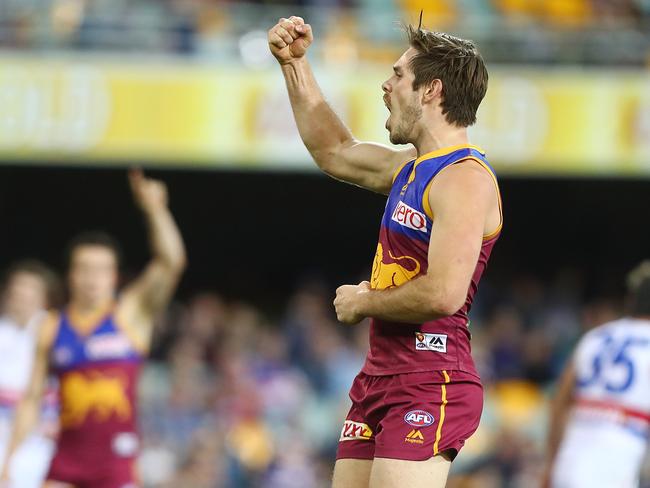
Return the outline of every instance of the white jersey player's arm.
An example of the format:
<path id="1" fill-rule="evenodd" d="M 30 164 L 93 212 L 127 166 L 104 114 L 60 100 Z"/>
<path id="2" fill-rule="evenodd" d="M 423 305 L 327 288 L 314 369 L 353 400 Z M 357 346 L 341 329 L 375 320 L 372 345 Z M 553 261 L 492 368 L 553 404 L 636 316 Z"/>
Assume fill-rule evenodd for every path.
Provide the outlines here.
<path id="1" fill-rule="evenodd" d="M 552 467 L 563 438 L 567 422 L 574 400 L 576 376 L 573 358 L 568 362 L 558 382 L 556 392 L 551 402 L 549 417 L 549 425 L 547 438 L 546 459 L 546 463 L 544 477 L 544 482 L 545 486 L 549 486 Z"/>
<path id="2" fill-rule="evenodd" d="M 311 68 L 305 56 L 307 49 L 313 40 L 311 26 L 304 23 L 302 18 L 293 16 L 288 19 L 283 19 L 269 31 L 268 38 L 271 51 L 280 63 L 285 80 L 297 126 L 302 140 L 320 169 L 334 178 L 354 184 L 379 193 L 387 194 L 390 190 L 396 169 L 403 163 L 416 157 L 415 149 L 396 150 L 386 145 L 358 141 L 327 103 L 315 79 Z"/>
<path id="3" fill-rule="evenodd" d="M 0 481 L 7 481 L 9 477 L 9 467 L 12 456 L 28 435 L 33 431 L 39 419 L 44 388 L 47 376 L 48 360 L 53 334 L 58 324 L 58 314 L 52 313 L 47 315 L 40 329 L 34 354 L 35 354 L 30 380 L 24 395 L 16 407 L 11 434 L 8 444 L 0 475 Z"/>

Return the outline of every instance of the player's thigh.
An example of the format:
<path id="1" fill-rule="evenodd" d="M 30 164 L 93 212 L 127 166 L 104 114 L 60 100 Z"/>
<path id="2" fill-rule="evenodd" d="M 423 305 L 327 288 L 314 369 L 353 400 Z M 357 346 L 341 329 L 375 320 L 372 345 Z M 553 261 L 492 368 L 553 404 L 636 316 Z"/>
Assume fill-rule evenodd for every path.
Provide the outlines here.
<path id="1" fill-rule="evenodd" d="M 44 482 L 43 487 L 44 488 L 76 488 L 75 486 L 70 484 L 56 481 L 49 481 L 49 480 Z"/>
<path id="2" fill-rule="evenodd" d="M 373 461 L 364 459 L 346 459 L 338 459 L 335 464 L 332 484 L 332 488 L 368 488 L 370 477 Z"/>
<path id="3" fill-rule="evenodd" d="M 450 459 L 444 455 L 437 455 L 423 461 L 413 461 L 384 458 L 375 458 L 372 465 L 369 488 L 444 488 L 446 483 L 451 463 Z"/>

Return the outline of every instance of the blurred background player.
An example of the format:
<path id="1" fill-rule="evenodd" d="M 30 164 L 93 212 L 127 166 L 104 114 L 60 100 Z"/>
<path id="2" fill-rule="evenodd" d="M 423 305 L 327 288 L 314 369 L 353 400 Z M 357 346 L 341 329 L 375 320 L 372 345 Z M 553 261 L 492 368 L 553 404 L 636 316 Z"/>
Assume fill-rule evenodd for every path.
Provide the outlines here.
<path id="1" fill-rule="evenodd" d="M 34 370 L 28 392 L 18 407 L 13 436 L 7 454 L 12 455 L 30 429 L 37 414 L 40 396 L 48 365 L 59 378 L 61 428 L 56 451 L 47 478 L 46 487 L 107 488 L 124 488 L 138 486 L 135 474 L 135 461 L 138 451 L 136 388 L 140 364 L 149 347 L 155 318 L 164 310 L 176 287 L 185 265 L 185 251 L 181 236 L 167 205 L 167 190 L 162 182 L 145 178 L 140 171 L 130 171 L 129 178 L 134 198 L 146 218 L 151 243 L 152 259 L 142 274 L 130 284 L 116 297 L 120 253 L 116 242 L 109 236 L 102 233 L 80 234 L 69 246 L 68 267 L 69 304 L 58 314 L 52 314 L 43 326 L 39 335 Z"/>
<path id="2" fill-rule="evenodd" d="M 471 41 L 408 26 L 409 48 L 392 67 L 393 75 L 381 85 L 390 115 L 386 123 L 392 144 L 411 144 L 415 147 L 400 151 L 384 145 L 359 142 L 324 100 L 305 55 L 313 39 L 311 27 L 301 17 L 282 18 L 269 32 L 269 47 L 281 65 L 300 135 L 320 169 L 336 178 L 388 196 L 370 282 L 339 287 L 334 303 L 339 321 L 353 325 L 370 316 L 370 352 L 349 393 L 353 404 L 342 429 L 333 481 L 333 487 L 444 487 L 451 462 L 478 426 L 483 404 L 482 386 L 471 356 L 468 314 L 478 285 L 503 223 L 497 180 L 481 148 L 470 145 L 466 128 L 476 122 L 476 112 L 487 90 L 488 75 L 482 58 Z"/>
<path id="3" fill-rule="evenodd" d="M 25 260 L 14 263 L 7 271 L 2 294 L 0 325 L 0 403 L 0 459 L 4 460 L 11 434 L 11 427 L 16 407 L 27 389 L 32 372 L 32 368 L 37 338 L 48 308 L 57 304 L 60 292 L 60 284 L 54 272 L 41 262 L 34 260 Z M 41 422 L 36 428 L 27 432 L 23 442 L 16 450 L 8 469 L 12 488 L 41 488 L 53 453 L 54 444 L 48 422 Z"/>
<path id="4" fill-rule="evenodd" d="M 650 261 L 644 261 L 628 275 L 628 316 L 606 323 L 588 332 L 579 342 L 573 356 L 561 378 L 551 410 L 549 440 L 549 465 L 544 482 L 546 486 L 554 488 L 633 488 L 639 486 L 639 477 L 650 434 Z"/>

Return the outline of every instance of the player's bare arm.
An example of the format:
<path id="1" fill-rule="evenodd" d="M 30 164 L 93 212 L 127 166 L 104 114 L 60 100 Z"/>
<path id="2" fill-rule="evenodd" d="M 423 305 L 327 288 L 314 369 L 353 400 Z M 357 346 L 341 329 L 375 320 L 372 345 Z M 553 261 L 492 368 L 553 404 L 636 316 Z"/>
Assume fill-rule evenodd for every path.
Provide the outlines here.
<path id="1" fill-rule="evenodd" d="M 390 190 L 395 171 L 402 163 L 416 157 L 415 149 L 396 150 L 381 144 L 358 141 L 327 103 L 314 77 L 312 70 L 306 57 L 306 53 L 313 40 L 312 27 L 299 17 L 293 16 L 287 19 L 283 18 L 267 33 L 270 50 L 280 64 L 285 80 L 294 115 L 302 140 L 320 169 L 334 178 L 363 187 L 376 192 L 387 194 Z"/>
<path id="2" fill-rule="evenodd" d="M 9 469 L 11 458 L 18 448 L 33 430 L 39 421 L 41 404 L 48 371 L 48 359 L 53 338 L 59 315 L 53 312 L 46 316 L 40 328 L 36 346 L 33 366 L 27 390 L 16 408 L 12 427 L 12 431 L 1 470 L 0 477 L 0 482 L 7 482 L 9 478 Z"/>
<path id="3" fill-rule="evenodd" d="M 148 178 L 139 170 L 131 170 L 129 174 L 129 181 L 135 202 L 144 214 L 148 229 L 152 258 L 141 275 L 125 289 L 121 297 L 117 314 L 120 321 L 129 326 L 138 337 L 143 347 L 148 347 L 156 316 L 164 310 L 175 290 L 186 264 L 186 251 L 180 232 L 168 207 L 168 191 L 163 182 Z"/>
<path id="4" fill-rule="evenodd" d="M 549 415 L 549 427 L 547 439 L 546 463 L 542 479 L 541 488 L 549 488 L 552 467 L 562 440 L 567 422 L 569 413 L 574 400 L 574 390 L 576 378 L 574 364 L 570 359 L 558 382 L 557 389 L 551 403 Z"/>
<path id="5" fill-rule="evenodd" d="M 406 323 L 420 323 L 452 315 L 463 306 L 469 285 L 477 263 L 484 236 L 498 227 L 500 220 L 498 197 L 492 177 L 480 165 L 467 161 L 448 168 L 436 177 L 431 187 L 429 202 L 435 219 L 431 234 L 428 257 L 428 273 L 401 286 L 384 290 L 371 290 L 369 282 L 363 282 L 358 285 L 346 285 L 339 288 L 334 302 L 340 322 L 355 324 L 367 317 Z"/>

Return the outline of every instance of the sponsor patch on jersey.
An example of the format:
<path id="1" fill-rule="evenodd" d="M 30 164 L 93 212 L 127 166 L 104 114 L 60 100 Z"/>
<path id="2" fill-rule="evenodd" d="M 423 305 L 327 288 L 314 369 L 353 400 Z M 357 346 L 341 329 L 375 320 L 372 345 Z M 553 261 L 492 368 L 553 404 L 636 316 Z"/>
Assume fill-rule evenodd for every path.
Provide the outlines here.
<path id="1" fill-rule="evenodd" d="M 345 420 L 344 424 L 341 432 L 340 441 L 357 440 L 368 440 L 372 438 L 373 433 L 369 426 L 364 423 L 356 422 L 349 420 Z"/>
<path id="2" fill-rule="evenodd" d="M 424 442 L 424 436 L 421 432 L 420 430 L 414 429 L 413 429 L 406 435 L 405 439 L 405 443 L 418 444 L 423 444 Z"/>
<path id="3" fill-rule="evenodd" d="M 86 344 L 86 352 L 89 358 L 92 359 L 119 358 L 127 355 L 131 348 L 131 345 L 125 336 L 114 334 L 104 334 L 89 338 Z"/>
<path id="4" fill-rule="evenodd" d="M 399 224 L 416 231 L 427 232 L 426 215 L 414 209 L 400 200 L 395 209 L 391 217 L 391 219 Z"/>
<path id="5" fill-rule="evenodd" d="M 445 334 L 426 333 L 416 332 L 415 335 L 415 346 L 416 350 L 427 350 L 445 353 L 447 352 L 447 335 Z"/>
<path id="6" fill-rule="evenodd" d="M 434 423 L 434 417 L 429 412 L 422 410 L 413 410 L 406 413 L 404 417 L 404 421 L 410 425 L 421 428 L 428 427 Z"/>

